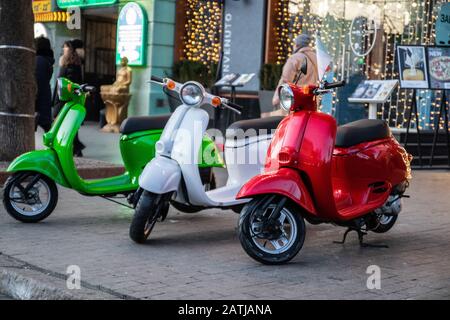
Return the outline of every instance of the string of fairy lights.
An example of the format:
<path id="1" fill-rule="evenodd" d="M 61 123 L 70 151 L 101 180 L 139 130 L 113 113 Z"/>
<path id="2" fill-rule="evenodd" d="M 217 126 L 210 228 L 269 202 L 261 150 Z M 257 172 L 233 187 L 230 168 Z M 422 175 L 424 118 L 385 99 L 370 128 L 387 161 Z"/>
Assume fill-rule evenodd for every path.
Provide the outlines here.
<path id="1" fill-rule="evenodd" d="M 292 52 L 292 42 L 298 34 L 305 33 L 314 34 L 318 32 L 321 40 L 336 63 L 334 70 L 335 77 L 339 79 L 362 71 L 368 79 L 398 79 L 399 75 L 396 69 L 396 44 L 434 45 L 434 27 L 437 16 L 437 7 L 447 0 L 415 0 L 411 1 L 375 0 L 322 0 L 318 1 L 304 0 L 277 0 L 274 6 L 275 18 L 274 34 L 277 38 L 276 44 L 276 63 L 283 64 Z M 367 13 L 373 11 L 372 15 L 380 14 L 378 23 L 380 31 L 377 36 L 382 37 L 383 51 L 383 56 L 381 60 L 375 62 L 370 54 L 363 57 L 358 56 L 352 53 L 349 47 L 349 31 L 353 14 L 359 10 L 361 16 L 370 17 Z M 378 116 L 389 121 L 390 125 L 400 128 L 406 128 L 408 115 L 411 110 L 413 90 L 399 89 L 393 93 L 391 100 L 379 110 Z M 441 104 L 442 95 L 441 91 L 418 90 L 418 108 L 420 115 L 420 129 L 435 129 L 435 117 Z M 374 38 L 369 38 L 359 44 L 362 50 L 367 49 Z M 333 101 L 333 113 L 339 102 L 335 94 Z M 442 118 L 439 124 L 442 129 L 444 123 Z"/>
<path id="2" fill-rule="evenodd" d="M 218 0 L 186 0 L 185 4 L 186 20 L 184 42 L 183 58 L 193 61 L 201 62 L 206 64 L 218 62 L 220 57 L 221 38 L 222 26 L 222 1 Z"/>
<path id="3" fill-rule="evenodd" d="M 283 64 L 292 53 L 294 39 L 299 33 L 319 34 L 320 38 L 335 62 L 334 75 L 336 79 L 341 79 L 357 73 L 364 73 L 368 79 L 399 79 L 396 63 L 396 44 L 433 45 L 435 36 L 434 27 L 437 16 L 437 7 L 448 0 L 320 0 L 276 0 L 271 3 L 274 12 L 275 60 L 276 64 Z M 205 63 L 218 62 L 220 58 L 222 23 L 222 0 L 185 0 L 186 23 L 185 28 L 183 59 Z M 362 57 L 354 54 L 350 48 L 349 35 L 352 19 L 351 13 L 359 10 L 362 16 L 370 18 L 371 14 L 380 16 L 377 37 L 381 37 L 382 52 L 382 59 L 373 59 L 371 54 Z M 379 117 L 388 120 L 391 126 L 405 128 L 407 124 L 407 116 L 411 110 L 413 90 L 398 89 L 393 94 L 389 102 L 382 106 L 378 112 Z M 442 93 L 438 91 L 418 90 L 418 109 L 420 113 L 420 128 L 433 129 L 435 125 L 435 119 L 441 103 Z M 369 37 L 360 43 L 360 50 L 366 50 L 373 39 Z M 332 113 L 340 102 L 334 93 Z M 438 125 L 443 126 L 443 118 Z M 372 10 L 377 11 L 368 14 Z"/>

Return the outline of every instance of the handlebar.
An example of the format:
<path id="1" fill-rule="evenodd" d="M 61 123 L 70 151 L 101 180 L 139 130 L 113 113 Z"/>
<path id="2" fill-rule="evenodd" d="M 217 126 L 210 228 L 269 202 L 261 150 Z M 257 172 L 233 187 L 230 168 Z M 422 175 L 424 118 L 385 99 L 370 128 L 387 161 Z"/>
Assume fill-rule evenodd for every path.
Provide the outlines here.
<path id="1" fill-rule="evenodd" d="M 239 112 L 240 115 L 243 109 L 243 107 L 239 105 L 232 102 L 228 101 L 226 104 L 230 107 L 234 109 Z"/>
<path id="2" fill-rule="evenodd" d="M 84 84 L 80 86 L 80 91 L 86 93 L 95 93 L 97 92 L 97 88 L 94 86 L 89 85 L 85 84 Z"/>
<path id="3" fill-rule="evenodd" d="M 164 79 L 156 76 L 154 76 L 152 74 L 151 79 L 151 80 L 156 82 L 163 83 L 164 83 Z"/>
<path id="4" fill-rule="evenodd" d="M 343 81 L 339 81 L 330 83 L 325 83 L 324 85 L 324 89 L 331 89 L 345 86 L 346 82 L 345 80 L 341 80 Z"/>

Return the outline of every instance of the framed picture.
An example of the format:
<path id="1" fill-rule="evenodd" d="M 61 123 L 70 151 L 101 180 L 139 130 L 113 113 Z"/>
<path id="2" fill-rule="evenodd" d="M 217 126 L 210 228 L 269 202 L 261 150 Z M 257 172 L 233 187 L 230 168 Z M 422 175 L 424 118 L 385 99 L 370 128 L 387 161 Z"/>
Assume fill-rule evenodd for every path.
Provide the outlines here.
<path id="1" fill-rule="evenodd" d="M 430 81 L 430 88 L 438 90 L 441 89 L 450 89 L 450 47 L 440 47 L 437 46 L 433 47 L 428 47 L 427 53 L 428 59 L 428 65 Z"/>
<path id="2" fill-rule="evenodd" d="M 414 89 L 429 89 L 428 74 L 427 62 L 426 55 L 426 51 L 424 46 L 403 45 L 399 45 L 397 48 L 397 55 L 399 70 L 400 80 L 400 84 L 401 88 Z"/>

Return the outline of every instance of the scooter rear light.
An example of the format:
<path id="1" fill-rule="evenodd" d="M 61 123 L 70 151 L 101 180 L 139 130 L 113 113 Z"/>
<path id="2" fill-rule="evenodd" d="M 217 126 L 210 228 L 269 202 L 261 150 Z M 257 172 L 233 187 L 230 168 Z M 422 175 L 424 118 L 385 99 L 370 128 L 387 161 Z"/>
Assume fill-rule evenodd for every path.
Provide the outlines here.
<path id="1" fill-rule="evenodd" d="M 282 153 L 279 153 L 278 159 L 281 164 L 289 164 L 291 161 L 291 157 L 289 153 L 285 152 L 280 152 Z"/>
<path id="2" fill-rule="evenodd" d="M 292 150 L 289 148 L 282 148 L 279 153 L 278 156 L 278 161 L 280 166 L 293 166 L 297 164 L 297 161 L 296 152 Z"/>

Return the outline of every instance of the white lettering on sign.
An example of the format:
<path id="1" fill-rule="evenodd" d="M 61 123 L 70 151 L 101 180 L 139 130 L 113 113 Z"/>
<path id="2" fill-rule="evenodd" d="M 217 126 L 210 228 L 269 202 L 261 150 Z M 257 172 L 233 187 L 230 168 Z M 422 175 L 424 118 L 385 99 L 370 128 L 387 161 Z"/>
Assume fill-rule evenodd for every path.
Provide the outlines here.
<path id="1" fill-rule="evenodd" d="M 230 67 L 232 47 L 232 22 L 233 16 L 229 13 L 225 15 L 224 32 L 223 54 L 223 67 L 222 71 L 224 74 L 229 73 L 230 73 Z"/>

